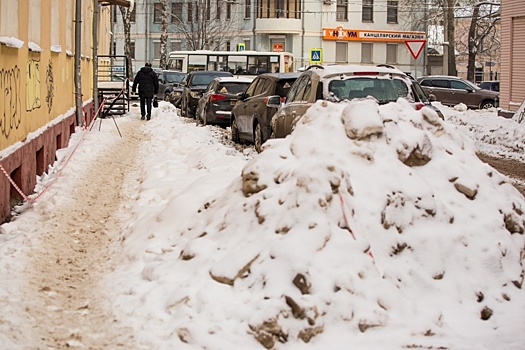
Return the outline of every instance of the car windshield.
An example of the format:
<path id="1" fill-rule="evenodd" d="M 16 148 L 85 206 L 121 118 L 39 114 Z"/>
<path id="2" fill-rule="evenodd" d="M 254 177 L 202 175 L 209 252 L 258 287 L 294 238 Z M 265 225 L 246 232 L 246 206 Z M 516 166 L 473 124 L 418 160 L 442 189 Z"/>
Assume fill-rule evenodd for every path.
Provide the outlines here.
<path id="1" fill-rule="evenodd" d="M 191 85 L 195 86 L 196 85 L 208 85 L 215 77 L 222 76 L 233 76 L 229 73 L 221 74 L 218 72 L 213 73 L 215 74 L 198 74 L 193 76 L 191 83 Z"/>
<path id="2" fill-rule="evenodd" d="M 411 100 L 408 85 L 404 80 L 395 78 L 393 79 L 389 79 L 373 77 L 359 77 L 343 80 L 337 80 L 335 79 L 329 82 L 328 86 L 328 90 L 331 96 L 337 97 L 338 100 L 348 99 L 365 98 L 372 95 L 378 102 L 382 104 L 390 102 L 395 102 L 400 97 L 406 98 Z"/>

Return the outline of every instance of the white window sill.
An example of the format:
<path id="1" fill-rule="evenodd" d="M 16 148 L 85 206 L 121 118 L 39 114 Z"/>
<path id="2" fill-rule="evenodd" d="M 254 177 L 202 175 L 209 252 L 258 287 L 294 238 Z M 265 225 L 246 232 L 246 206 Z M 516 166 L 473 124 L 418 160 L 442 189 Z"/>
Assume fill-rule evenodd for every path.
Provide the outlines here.
<path id="1" fill-rule="evenodd" d="M 12 37 L 2 37 L 4 36 L 0 37 L 0 44 L 6 45 L 8 47 L 20 49 L 23 47 L 24 42 L 16 38 Z"/>

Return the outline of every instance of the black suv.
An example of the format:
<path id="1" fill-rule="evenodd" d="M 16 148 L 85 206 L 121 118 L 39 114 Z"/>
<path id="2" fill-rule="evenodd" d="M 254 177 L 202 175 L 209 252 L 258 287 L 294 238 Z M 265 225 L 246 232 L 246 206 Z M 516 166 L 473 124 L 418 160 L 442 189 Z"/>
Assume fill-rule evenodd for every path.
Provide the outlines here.
<path id="1" fill-rule="evenodd" d="M 257 76 L 249 86 L 245 92 L 241 94 L 239 99 L 232 110 L 231 117 L 231 134 L 233 142 L 241 142 L 246 141 L 254 144 L 257 151 L 260 152 L 262 144 L 270 137 L 271 131 L 271 119 L 273 115 L 277 110 L 276 106 L 267 106 L 268 96 L 278 96 L 279 102 L 283 101 L 292 85 L 301 73 L 266 73 Z"/>
<path id="2" fill-rule="evenodd" d="M 273 96 L 268 99 L 268 106 L 279 108 L 271 120 L 272 138 L 282 138 L 291 133 L 299 119 L 305 114 L 308 108 L 318 100 L 325 100 L 333 102 L 338 102 L 349 100 L 373 98 L 380 104 L 395 102 L 400 98 L 404 98 L 417 110 L 424 108 L 432 108 L 442 120 L 444 115 L 435 107 L 430 104 L 431 99 L 427 97 L 419 85 L 407 74 L 392 66 L 385 65 L 373 66 L 347 65 L 335 65 L 325 66 L 315 65 L 307 68 L 296 81 L 290 90 L 283 105 L 277 96 Z"/>
<path id="3" fill-rule="evenodd" d="M 186 117 L 195 118 L 196 111 L 199 100 L 202 96 L 203 91 L 205 91 L 209 83 L 216 77 L 224 76 L 225 77 L 233 77 L 232 73 L 221 71 L 191 71 L 181 83 L 182 91 L 180 100 L 181 116 Z"/>

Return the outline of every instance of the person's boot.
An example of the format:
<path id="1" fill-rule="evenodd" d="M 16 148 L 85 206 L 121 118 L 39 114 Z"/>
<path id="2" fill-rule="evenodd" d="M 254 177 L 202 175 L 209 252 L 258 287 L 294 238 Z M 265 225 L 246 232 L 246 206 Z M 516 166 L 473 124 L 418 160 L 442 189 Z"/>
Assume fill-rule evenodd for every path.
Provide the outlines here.
<path id="1" fill-rule="evenodd" d="M 144 120 L 145 118 L 145 116 L 143 114 L 141 117 L 141 120 Z"/>
<path id="2" fill-rule="evenodd" d="M 146 119 L 149 121 L 151 118 L 150 114 L 149 116 L 148 114 Z"/>

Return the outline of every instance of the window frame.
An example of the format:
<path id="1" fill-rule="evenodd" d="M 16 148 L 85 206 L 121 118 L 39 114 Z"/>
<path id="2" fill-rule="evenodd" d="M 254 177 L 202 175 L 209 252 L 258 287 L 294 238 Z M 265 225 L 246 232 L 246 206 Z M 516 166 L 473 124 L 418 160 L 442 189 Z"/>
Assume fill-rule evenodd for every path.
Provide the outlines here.
<path id="1" fill-rule="evenodd" d="M 374 20 L 374 8 L 373 10 L 374 5 L 374 1 L 372 0 L 362 0 L 362 22 L 373 22 Z"/>
<path id="2" fill-rule="evenodd" d="M 397 24 L 398 22 L 398 1 L 396 0 L 388 0 L 387 3 L 387 23 Z"/>
<path id="3" fill-rule="evenodd" d="M 348 4 L 347 0 L 337 0 L 336 3 L 336 21 L 348 21 Z"/>

